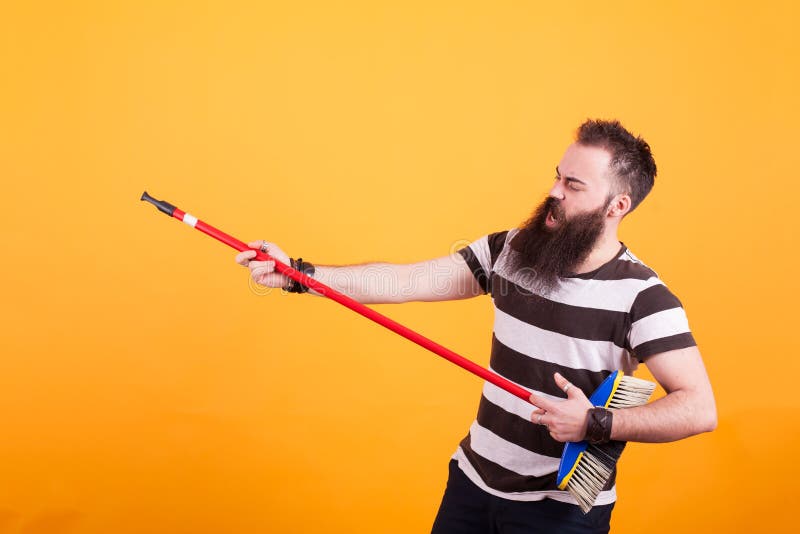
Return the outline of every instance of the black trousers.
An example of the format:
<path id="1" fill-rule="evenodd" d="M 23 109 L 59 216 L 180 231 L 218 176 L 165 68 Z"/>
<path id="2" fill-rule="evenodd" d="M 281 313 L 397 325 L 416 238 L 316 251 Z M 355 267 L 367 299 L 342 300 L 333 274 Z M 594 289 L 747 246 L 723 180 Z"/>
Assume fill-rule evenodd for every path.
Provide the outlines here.
<path id="1" fill-rule="evenodd" d="M 611 514 L 614 504 L 594 507 L 589 513 L 584 515 L 578 506 L 549 499 L 538 501 L 516 501 L 500 498 L 485 492 L 474 484 L 460 469 L 455 460 L 450 460 L 449 477 L 444 495 L 432 529 L 432 534 L 542 534 L 550 533 L 567 534 L 604 534 L 609 531 Z"/>

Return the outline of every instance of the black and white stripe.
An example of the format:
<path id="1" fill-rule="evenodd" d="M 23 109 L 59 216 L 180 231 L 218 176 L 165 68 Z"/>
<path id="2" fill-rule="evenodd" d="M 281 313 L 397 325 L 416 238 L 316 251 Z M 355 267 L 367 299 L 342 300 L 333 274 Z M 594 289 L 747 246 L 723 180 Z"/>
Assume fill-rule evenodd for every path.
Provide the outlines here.
<path id="1" fill-rule="evenodd" d="M 483 290 L 492 296 L 495 314 L 490 367 L 493 371 L 527 389 L 552 398 L 566 398 L 554 382 L 553 375 L 557 371 L 588 395 L 614 370 L 621 369 L 627 374 L 635 370 L 639 362 L 654 354 L 695 345 L 682 304 L 666 287 L 655 272 L 644 264 L 622 245 L 617 257 L 593 272 L 560 279 L 561 285 L 545 298 L 536 292 L 529 273 L 512 270 L 515 251 L 507 245 L 518 229 L 485 235 L 460 251 Z M 552 439 L 545 428 L 530 422 L 533 406 L 487 382 L 484 387 L 476 419 L 454 455 L 460 467 L 472 481 L 489 493 L 514 500 L 536 500 L 548 498 L 575 503 L 573 496 L 556 488 L 556 474 L 563 444 Z M 596 504 L 608 504 L 616 499 L 613 477 L 598 499 Z"/>

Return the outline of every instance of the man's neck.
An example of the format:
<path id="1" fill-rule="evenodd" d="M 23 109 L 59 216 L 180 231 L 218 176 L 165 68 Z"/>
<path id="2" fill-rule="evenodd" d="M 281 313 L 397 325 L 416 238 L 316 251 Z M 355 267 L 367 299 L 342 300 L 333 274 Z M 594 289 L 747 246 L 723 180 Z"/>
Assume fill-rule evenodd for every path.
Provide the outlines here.
<path id="1" fill-rule="evenodd" d="M 593 248 L 589 255 L 575 270 L 575 274 L 583 274 L 595 270 L 613 259 L 619 252 L 621 246 L 616 233 L 608 235 L 604 234 L 599 238 L 597 243 Z"/>

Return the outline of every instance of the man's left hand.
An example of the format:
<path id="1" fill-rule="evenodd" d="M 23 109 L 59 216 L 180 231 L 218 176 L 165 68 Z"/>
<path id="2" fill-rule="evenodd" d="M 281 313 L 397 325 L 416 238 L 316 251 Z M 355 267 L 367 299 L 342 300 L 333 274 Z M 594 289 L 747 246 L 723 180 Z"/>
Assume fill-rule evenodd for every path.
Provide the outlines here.
<path id="1" fill-rule="evenodd" d="M 582 441 L 585 437 L 588 419 L 588 411 L 592 406 L 585 394 L 577 387 L 573 385 L 557 372 L 553 377 L 559 388 L 567 394 L 567 400 L 552 400 L 536 394 L 531 394 L 530 401 L 537 409 L 533 411 L 531 419 L 534 423 L 543 425 L 548 428 L 551 437 L 560 442 L 573 442 Z"/>

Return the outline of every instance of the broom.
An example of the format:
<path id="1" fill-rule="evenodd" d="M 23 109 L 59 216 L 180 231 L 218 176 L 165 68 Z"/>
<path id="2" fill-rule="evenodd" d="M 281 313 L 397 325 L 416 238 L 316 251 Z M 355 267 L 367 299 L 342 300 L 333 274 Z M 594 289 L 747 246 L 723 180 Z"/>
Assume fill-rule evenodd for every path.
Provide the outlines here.
<path id="1" fill-rule="evenodd" d="M 444 358 L 481 378 L 530 403 L 531 392 L 429 339 L 355 300 L 279 261 L 265 252 L 256 249 L 256 259 L 260 261 L 274 261 L 276 271 L 298 282 L 372 320 Z M 599 484 L 600 489 L 610 477 L 615 462 L 622 450 L 618 444 L 619 452 L 615 454 L 610 445 L 599 447 L 590 446 L 588 450 L 586 442 L 567 444 L 561 463 L 562 467 L 569 466 L 564 476 L 564 487 L 578 499 L 584 511 L 590 509 L 600 491 L 594 488 Z M 145 191 L 139 199 L 150 203 L 167 216 L 173 217 L 239 251 L 253 250 L 243 242 L 221 231 L 190 214 L 165 201 L 153 198 Z M 646 402 L 656 385 L 627 376 L 622 387 L 622 374 L 618 371 L 607 379 L 590 400 L 595 404 L 595 396 L 612 377 L 619 375 L 620 380 L 610 387 L 606 398 L 600 399 L 610 407 L 632 406 L 632 399 L 639 399 L 641 405 Z M 645 397 L 636 396 L 632 384 L 643 382 L 652 386 Z M 571 459 L 566 464 L 564 459 L 569 451 Z M 601 475 L 595 476 L 589 473 L 596 470 Z M 600 465 L 606 470 L 598 470 Z M 559 471 L 559 481 L 563 480 Z M 614 459 L 612 463 L 607 457 Z"/>
<path id="2" fill-rule="evenodd" d="M 568 491 L 576 500 L 584 513 L 588 513 L 594 504 L 599 494 L 611 477 L 617 462 L 627 442 L 614 440 L 604 444 L 591 444 L 585 441 L 567 443 L 561 457 L 557 479 L 559 489 Z M 608 408 L 627 408 L 646 404 L 655 389 L 655 383 L 626 375 L 618 370 L 605 379 L 589 398 L 592 405 Z"/>

